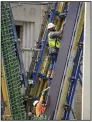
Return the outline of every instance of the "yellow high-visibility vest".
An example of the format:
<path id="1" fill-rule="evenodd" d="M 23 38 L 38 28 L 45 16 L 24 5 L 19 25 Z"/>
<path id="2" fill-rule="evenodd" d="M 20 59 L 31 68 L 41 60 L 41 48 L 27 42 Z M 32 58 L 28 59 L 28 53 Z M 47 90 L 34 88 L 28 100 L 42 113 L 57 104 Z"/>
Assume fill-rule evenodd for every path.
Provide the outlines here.
<path id="1" fill-rule="evenodd" d="M 57 42 L 55 37 L 55 39 L 51 39 L 50 36 L 50 32 L 48 35 L 48 43 L 49 47 L 55 47 L 60 48 L 60 43 L 57 39 Z"/>

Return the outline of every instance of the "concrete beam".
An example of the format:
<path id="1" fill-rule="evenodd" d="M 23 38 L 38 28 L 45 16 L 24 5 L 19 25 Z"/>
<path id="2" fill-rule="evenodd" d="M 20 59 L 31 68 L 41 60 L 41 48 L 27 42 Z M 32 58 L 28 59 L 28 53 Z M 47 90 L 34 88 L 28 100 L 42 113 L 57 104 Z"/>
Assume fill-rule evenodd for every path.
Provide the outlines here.
<path id="1" fill-rule="evenodd" d="M 83 78 L 82 93 L 82 120 L 89 120 L 91 119 L 90 112 L 90 108 L 91 110 L 90 105 L 90 2 L 85 2 L 85 13 L 84 28 L 84 50 L 83 54 L 84 52 L 83 61 Z"/>

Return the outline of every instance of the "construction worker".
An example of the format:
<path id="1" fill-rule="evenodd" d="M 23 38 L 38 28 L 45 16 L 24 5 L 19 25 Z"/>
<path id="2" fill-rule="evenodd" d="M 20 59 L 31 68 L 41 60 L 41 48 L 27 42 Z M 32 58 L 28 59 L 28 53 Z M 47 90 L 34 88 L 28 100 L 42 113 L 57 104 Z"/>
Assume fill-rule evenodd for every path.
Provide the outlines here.
<path id="1" fill-rule="evenodd" d="M 43 90 L 41 96 L 39 101 L 37 100 L 34 101 L 33 106 L 37 107 L 36 108 L 36 116 L 38 117 L 46 111 L 47 105 L 44 101 L 44 97 L 45 91 L 46 91 L 51 87 L 46 88 L 44 91 Z"/>
<path id="2" fill-rule="evenodd" d="M 48 42 L 49 52 L 49 56 L 51 60 L 51 62 L 52 62 L 50 66 L 47 74 L 47 78 L 52 78 L 53 76 L 53 69 L 55 68 L 55 64 L 57 59 L 58 52 L 60 47 L 60 41 L 62 37 L 63 29 L 65 22 L 64 22 L 60 30 L 61 31 L 56 31 L 55 29 L 55 25 L 53 23 L 49 23 L 47 28 L 48 30 Z"/>

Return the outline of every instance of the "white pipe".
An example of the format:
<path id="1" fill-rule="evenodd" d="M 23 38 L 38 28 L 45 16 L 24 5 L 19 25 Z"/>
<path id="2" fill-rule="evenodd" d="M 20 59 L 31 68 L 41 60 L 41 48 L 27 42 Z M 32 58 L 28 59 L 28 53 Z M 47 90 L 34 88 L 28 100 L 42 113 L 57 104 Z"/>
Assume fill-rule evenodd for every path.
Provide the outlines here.
<path id="1" fill-rule="evenodd" d="M 40 51 L 42 49 L 32 48 L 23 48 L 20 50 L 25 51 L 32 52 L 36 51 Z"/>

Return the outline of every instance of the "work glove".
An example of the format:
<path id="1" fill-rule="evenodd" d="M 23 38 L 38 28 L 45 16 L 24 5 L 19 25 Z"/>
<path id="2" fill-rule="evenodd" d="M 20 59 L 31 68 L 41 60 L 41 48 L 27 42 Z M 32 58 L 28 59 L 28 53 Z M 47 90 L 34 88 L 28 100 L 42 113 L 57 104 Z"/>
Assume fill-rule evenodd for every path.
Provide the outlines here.
<path id="1" fill-rule="evenodd" d="M 42 92 L 42 96 L 43 96 L 45 92 L 43 90 Z"/>

